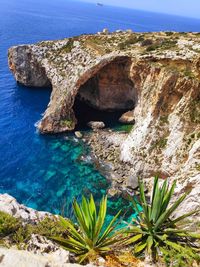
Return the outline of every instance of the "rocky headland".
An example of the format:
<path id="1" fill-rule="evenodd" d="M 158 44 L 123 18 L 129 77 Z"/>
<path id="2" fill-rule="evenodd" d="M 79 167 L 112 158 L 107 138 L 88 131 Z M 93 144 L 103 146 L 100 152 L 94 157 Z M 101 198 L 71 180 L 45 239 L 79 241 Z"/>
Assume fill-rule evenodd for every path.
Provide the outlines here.
<path id="1" fill-rule="evenodd" d="M 131 191 L 137 188 L 137 180 L 138 176 L 146 180 L 147 185 L 151 186 L 152 177 L 157 174 L 164 179 L 168 177 L 172 182 L 175 178 L 178 182 L 176 195 L 189 189 L 190 193 L 182 206 L 179 210 L 179 214 L 195 209 L 200 208 L 200 33 L 192 33 L 161 32 L 151 33 L 132 33 L 131 31 L 110 33 L 106 32 L 93 35 L 86 35 L 55 41 L 46 41 L 31 45 L 23 45 L 10 48 L 8 55 L 10 68 L 18 82 L 27 86 L 39 87 L 52 86 L 52 91 L 49 104 L 42 118 L 37 127 L 41 133 L 57 133 L 75 130 L 77 119 L 74 110 L 74 102 L 78 99 L 99 110 L 109 111 L 128 110 L 134 119 L 134 125 L 130 133 L 124 134 L 110 132 L 106 130 L 94 131 L 89 142 L 94 152 L 103 162 L 111 163 L 113 187 L 110 193 L 114 195 L 114 189 L 121 190 L 128 187 Z"/>

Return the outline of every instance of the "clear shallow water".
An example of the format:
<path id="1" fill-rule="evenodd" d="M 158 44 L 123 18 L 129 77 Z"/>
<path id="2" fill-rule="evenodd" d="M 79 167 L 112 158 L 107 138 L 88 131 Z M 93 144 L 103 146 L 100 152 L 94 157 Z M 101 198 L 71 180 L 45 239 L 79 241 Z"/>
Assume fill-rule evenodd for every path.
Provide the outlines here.
<path id="1" fill-rule="evenodd" d="M 153 31 L 166 30 L 189 31 L 200 31 L 200 20 L 187 19 L 179 17 L 163 15 L 131 10 L 115 8 L 105 6 L 101 8 L 91 4 L 86 4 L 61 0 L 0 0 L 0 149 L 0 193 L 8 193 L 16 197 L 18 201 L 37 209 L 59 213 L 65 204 L 67 210 L 73 197 L 79 197 L 83 193 L 87 195 L 92 192 L 98 200 L 106 191 L 108 184 L 106 180 L 90 162 L 81 160 L 81 156 L 88 156 L 88 150 L 84 144 L 75 141 L 72 136 L 66 134 L 58 136 L 42 136 L 37 133 L 34 125 L 41 117 L 48 103 L 50 94 L 50 89 L 42 89 L 28 88 L 17 85 L 7 66 L 7 49 L 13 45 L 28 43 L 32 43 L 43 40 L 56 39 L 87 33 L 94 33 L 105 28 L 112 30 L 131 28 L 135 31 Z M 117 202 L 111 199 L 109 203 L 109 212 L 111 215 L 125 203 L 120 198 Z"/>

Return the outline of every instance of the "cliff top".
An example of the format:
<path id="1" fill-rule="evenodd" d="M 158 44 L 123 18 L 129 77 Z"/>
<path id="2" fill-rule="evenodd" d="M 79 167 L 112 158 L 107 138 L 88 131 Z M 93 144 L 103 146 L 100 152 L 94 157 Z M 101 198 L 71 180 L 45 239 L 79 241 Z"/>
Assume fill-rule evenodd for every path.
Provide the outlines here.
<path id="1" fill-rule="evenodd" d="M 118 52 L 128 52 L 132 55 L 138 55 L 145 58 L 153 56 L 160 58 L 173 58 L 190 59 L 200 55 L 200 33 L 170 32 L 161 32 L 139 33 L 135 33 L 128 31 L 124 32 L 105 33 L 91 34 L 68 38 L 62 40 L 52 41 L 45 41 L 35 44 L 39 47 L 43 47 L 44 51 L 51 60 L 53 60 L 58 56 L 62 56 L 71 52 L 73 52 L 74 47 L 79 47 L 87 51 L 96 55 L 102 56 L 109 53 Z M 50 54 L 55 51 L 54 56 Z"/>

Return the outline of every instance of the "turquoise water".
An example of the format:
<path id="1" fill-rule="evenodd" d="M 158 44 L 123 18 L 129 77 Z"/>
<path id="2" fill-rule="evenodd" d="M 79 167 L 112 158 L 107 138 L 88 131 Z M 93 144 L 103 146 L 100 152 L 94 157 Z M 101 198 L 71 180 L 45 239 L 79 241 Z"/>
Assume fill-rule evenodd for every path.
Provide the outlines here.
<path id="1" fill-rule="evenodd" d="M 60 0 L 1 0 L 0 11 L 0 149 L 0 193 L 10 193 L 20 202 L 30 207 L 55 213 L 61 213 L 64 209 L 66 214 L 71 215 L 71 202 L 73 197 L 81 198 L 81 194 L 88 195 L 92 192 L 96 200 L 100 199 L 102 195 L 106 193 L 109 184 L 89 157 L 89 151 L 85 144 L 74 139 L 73 135 L 59 135 L 45 136 L 39 135 L 34 125 L 41 117 L 49 101 L 50 89 L 40 89 L 23 87 L 17 84 L 8 69 L 7 64 L 7 49 L 13 45 L 38 42 L 42 40 L 57 39 L 87 33 L 94 33 L 108 27 L 112 31 L 119 29 L 126 29 L 130 28 L 136 31 L 174 30 L 185 31 L 198 31 L 200 27 L 200 20 L 196 20 L 132 10 L 116 8 L 105 6 L 100 8 L 93 4 L 89 4 Z M 109 213 L 111 217 L 121 207 L 128 217 L 131 213 L 126 201 L 120 198 L 109 198 Z"/>

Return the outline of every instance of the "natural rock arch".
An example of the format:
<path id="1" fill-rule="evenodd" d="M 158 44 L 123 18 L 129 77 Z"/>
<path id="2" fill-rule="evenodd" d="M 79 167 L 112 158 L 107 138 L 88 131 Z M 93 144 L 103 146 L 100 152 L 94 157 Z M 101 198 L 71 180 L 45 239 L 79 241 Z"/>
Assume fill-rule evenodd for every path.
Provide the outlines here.
<path id="1" fill-rule="evenodd" d="M 111 56 L 113 55 L 98 59 L 98 61 L 90 67 L 83 69 L 82 73 L 74 74 L 74 78 L 72 83 L 67 82 L 67 77 L 63 80 L 61 85 L 55 84 L 52 78 L 52 87 L 53 89 L 50 102 L 42 120 L 41 121 L 38 126 L 41 132 L 61 132 L 73 130 L 77 122 L 73 108 L 76 97 L 78 97 L 97 109 L 102 110 L 114 111 L 115 110 L 129 110 L 134 108 L 137 101 L 137 91 L 130 77 L 130 69 L 132 64 L 131 57 L 119 55 Z M 60 87 L 63 90 L 59 93 Z M 64 92 L 63 87 L 67 87 Z M 56 110 L 51 108 L 56 106 Z"/>
<path id="2" fill-rule="evenodd" d="M 23 45 L 24 46 L 13 47 L 9 49 L 9 67 L 13 72 L 17 81 L 27 86 L 42 86 L 51 84 L 52 90 L 49 104 L 41 120 L 37 125 L 41 133 L 56 133 L 73 130 L 77 122 L 73 108 L 75 100 L 77 96 L 97 109 L 104 110 L 122 110 L 133 109 L 137 101 L 137 91 L 130 77 L 130 71 L 132 63 L 132 57 L 122 53 L 111 53 L 100 56 L 97 54 L 91 54 L 84 50 L 80 51 L 80 47 L 72 53 L 67 53 L 64 62 L 53 64 L 43 50 L 43 46 L 39 46 Z"/>
<path id="3" fill-rule="evenodd" d="M 137 94 L 134 85 L 129 76 L 129 73 L 131 61 L 128 57 L 121 57 L 117 58 L 98 70 L 95 74 L 79 87 L 76 97 L 86 102 L 91 106 L 99 110 L 113 111 L 118 110 L 122 110 L 133 109 L 137 100 Z"/>

